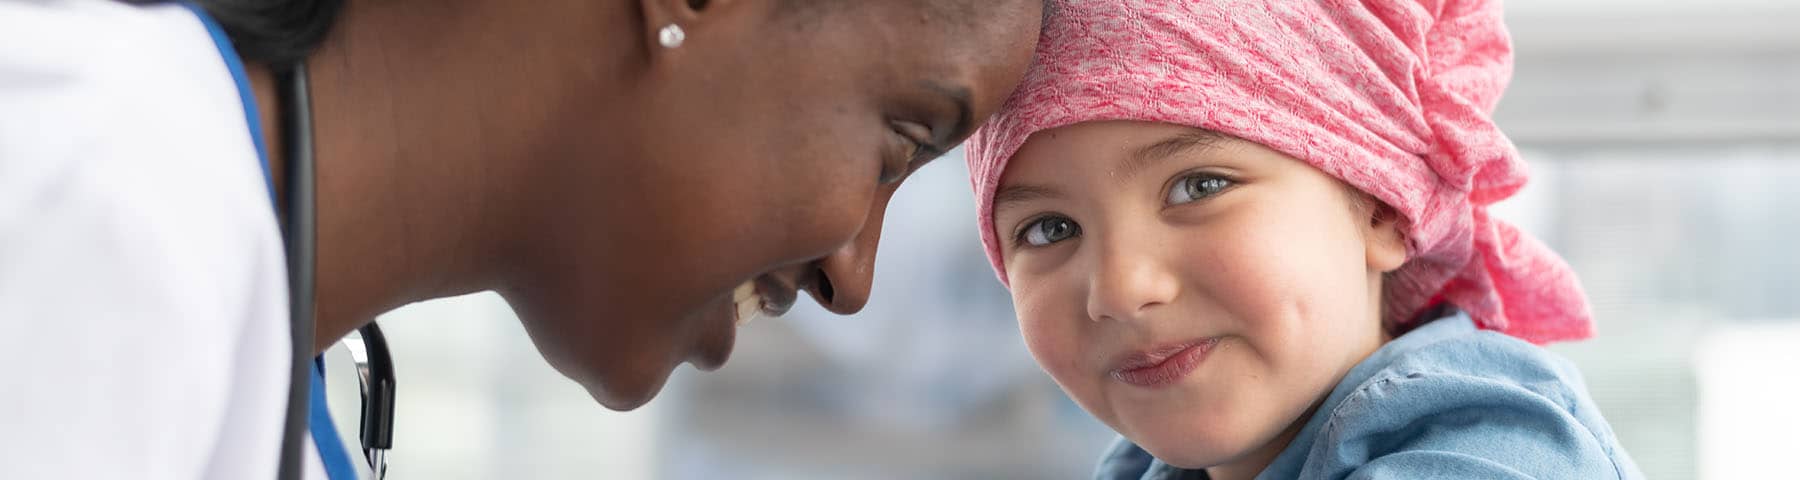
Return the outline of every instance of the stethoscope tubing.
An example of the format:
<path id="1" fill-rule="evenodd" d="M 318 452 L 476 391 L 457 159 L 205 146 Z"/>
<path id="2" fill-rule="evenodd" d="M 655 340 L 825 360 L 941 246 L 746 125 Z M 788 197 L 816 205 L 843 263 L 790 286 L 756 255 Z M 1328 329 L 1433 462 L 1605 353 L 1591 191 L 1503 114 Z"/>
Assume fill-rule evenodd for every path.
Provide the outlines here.
<path id="1" fill-rule="evenodd" d="M 288 264 L 292 353 L 288 407 L 285 417 L 278 475 L 281 480 L 302 480 L 304 443 L 307 438 L 312 364 L 312 347 L 315 336 L 314 314 L 316 259 L 316 170 L 312 114 L 307 72 L 303 61 L 276 73 L 282 109 L 281 132 L 286 161 L 283 171 L 283 202 L 285 206 L 281 221 Z M 386 471 L 386 452 L 391 449 L 395 406 L 395 384 L 392 358 L 383 333 L 373 321 L 358 329 L 358 338 L 345 340 L 357 367 L 362 400 L 358 439 L 376 480 L 383 479 Z"/>
<path id="2" fill-rule="evenodd" d="M 291 348 L 290 385 L 278 466 L 278 478 L 285 480 L 303 480 L 304 442 L 307 435 L 314 332 L 314 298 L 316 255 L 316 213 L 314 148 L 308 79 L 304 61 L 298 61 L 288 68 L 276 71 L 282 116 L 280 128 L 285 161 L 283 165 L 283 194 L 284 215 L 280 218 L 288 268 Z"/>

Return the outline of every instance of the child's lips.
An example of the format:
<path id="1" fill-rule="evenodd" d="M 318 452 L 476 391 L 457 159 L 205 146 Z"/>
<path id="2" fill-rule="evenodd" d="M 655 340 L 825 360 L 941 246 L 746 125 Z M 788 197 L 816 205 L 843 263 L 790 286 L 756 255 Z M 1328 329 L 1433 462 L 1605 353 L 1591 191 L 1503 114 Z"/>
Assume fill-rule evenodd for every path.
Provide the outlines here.
<path id="1" fill-rule="evenodd" d="M 1111 376 L 1124 382 L 1146 387 L 1157 387 L 1170 384 L 1184 377 L 1196 368 L 1218 342 L 1218 338 L 1208 337 L 1177 343 L 1164 345 L 1145 350 L 1123 354 L 1114 361 Z"/>

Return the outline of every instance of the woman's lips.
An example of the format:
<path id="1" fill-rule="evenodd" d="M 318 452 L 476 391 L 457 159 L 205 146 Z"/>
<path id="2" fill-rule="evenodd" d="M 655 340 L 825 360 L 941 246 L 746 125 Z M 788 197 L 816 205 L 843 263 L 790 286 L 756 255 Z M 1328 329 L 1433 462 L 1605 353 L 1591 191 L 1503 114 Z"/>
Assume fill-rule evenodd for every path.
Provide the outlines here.
<path id="1" fill-rule="evenodd" d="M 743 283 L 732 290 L 731 304 L 719 306 L 709 318 L 731 317 L 733 323 L 731 327 L 720 326 L 708 332 L 695 345 L 691 357 L 687 360 L 701 370 L 712 370 L 721 367 L 728 357 L 735 342 L 736 329 L 762 316 L 778 316 L 784 314 L 793 304 L 797 296 L 795 288 L 771 275 L 764 275 Z"/>
<path id="2" fill-rule="evenodd" d="M 1158 387 L 1172 384 L 1188 375 L 1199 365 L 1218 342 L 1218 338 L 1205 338 L 1192 341 L 1158 347 L 1125 355 L 1117 360 L 1111 374 L 1115 379 L 1143 387 Z"/>
<path id="3" fill-rule="evenodd" d="M 756 293 L 756 285 L 754 281 L 747 281 L 735 289 L 733 293 L 734 311 L 734 320 L 736 325 L 741 327 L 753 320 L 760 314 L 764 302 L 761 296 Z"/>
<path id="4" fill-rule="evenodd" d="M 734 289 L 733 294 L 734 314 L 735 324 L 740 327 L 761 316 L 779 316 L 784 314 L 790 309 L 797 297 L 797 289 L 770 275 L 765 275 L 745 282 Z"/>

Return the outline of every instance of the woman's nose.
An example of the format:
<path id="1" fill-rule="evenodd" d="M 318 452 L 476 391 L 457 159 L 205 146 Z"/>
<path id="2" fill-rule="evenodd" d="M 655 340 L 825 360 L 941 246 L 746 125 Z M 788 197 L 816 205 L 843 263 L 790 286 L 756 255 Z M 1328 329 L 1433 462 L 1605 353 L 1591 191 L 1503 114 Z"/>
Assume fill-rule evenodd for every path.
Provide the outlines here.
<path id="1" fill-rule="evenodd" d="M 1089 319 L 1094 321 L 1143 319 L 1153 311 L 1174 301 L 1179 291 L 1179 280 L 1169 268 L 1153 235 L 1127 235 L 1115 235 L 1110 238 L 1087 238 L 1091 245 L 1098 243 L 1096 267 L 1089 279 L 1087 306 Z"/>
<path id="2" fill-rule="evenodd" d="M 895 186 L 884 186 L 877 191 L 867 219 L 852 241 L 834 252 L 814 262 L 812 270 L 806 279 L 807 290 L 819 304 L 829 311 L 842 315 L 856 314 L 866 305 L 871 293 L 875 261 L 886 208 L 896 190 Z"/>

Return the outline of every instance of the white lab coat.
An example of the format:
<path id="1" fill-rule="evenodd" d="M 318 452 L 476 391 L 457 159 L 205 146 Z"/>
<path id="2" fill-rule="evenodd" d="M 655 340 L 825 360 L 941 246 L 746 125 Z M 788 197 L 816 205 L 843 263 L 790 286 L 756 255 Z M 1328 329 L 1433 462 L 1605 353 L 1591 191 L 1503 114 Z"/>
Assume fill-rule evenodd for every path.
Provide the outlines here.
<path id="1" fill-rule="evenodd" d="M 288 381 L 289 349 L 285 263 L 277 223 L 233 78 L 204 27 L 187 9 L 172 5 L 137 7 L 101 0 L 0 0 L 0 364 L 9 369 L 0 379 L 0 478 L 261 479 L 275 476 Z M 316 451 L 308 441 L 309 478 L 324 479 Z"/>

